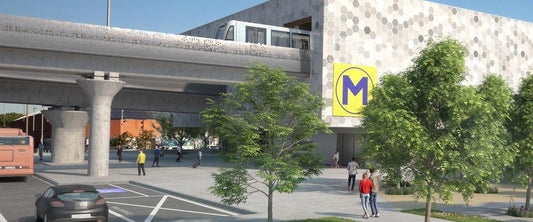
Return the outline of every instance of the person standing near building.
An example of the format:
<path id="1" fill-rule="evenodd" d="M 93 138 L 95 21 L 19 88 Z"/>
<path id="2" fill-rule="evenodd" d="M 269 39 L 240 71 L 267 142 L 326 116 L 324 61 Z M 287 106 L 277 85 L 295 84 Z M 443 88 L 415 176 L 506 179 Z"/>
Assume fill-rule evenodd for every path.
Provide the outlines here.
<path id="1" fill-rule="evenodd" d="M 144 165 L 145 165 L 146 156 L 143 151 L 143 149 L 140 149 L 139 152 L 137 159 L 138 171 L 138 175 L 141 175 L 141 170 L 142 168 L 143 175 L 147 175 L 145 173 L 145 169 Z"/>
<path id="2" fill-rule="evenodd" d="M 122 145 L 119 145 L 117 149 L 118 162 L 119 161 L 120 163 L 123 159 L 123 150 Z"/>
<path id="3" fill-rule="evenodd" d="M 159 147 L 158 149 L 157 147 L 154 151 L 154 160 L 152 164 L 152 166 L 153 168 L 155 163 L 158 168 L 159 166 L 159 161 L 161 154 Z"/>
<path id="4" fill-rule="evenodd" d="M 201 163 L 202 155 L 203 155 L 201 149 L 198 149 L 198 157 L 197 155 L 198 159 L 198 165 L 202 164 Z"/>
<path id="5" fill-rule="evenodd" d="M 347 169 L 348 171 L 348 191 L 353 191 L 355 185 L 355 181 L 357 172 L 357 169 L 359 166 L 355 160 L 355 157 L 352 157 L 352 161 L 348 163 Z"/>
<path id="6" fill-rule="evenodd" d="M 181 160 L 183 157 L 182 150 L 181 146 L 178 146 L 177 149 L 177 155 L 176 162 L 181 162 Z"/>
<path id="7" fill-rule="evenodd" d="M 40 159 L 41 160 L 43 160 L 43 157 L 44 145 L 42 141 L 42 138 L 41 138 L 39 143 L 38 146 L 38 151 Z"/>
<path id="8" fill-rule="evenodd" d="M 370 216 L 375 217 L 379 217 L 378 207 L 377 206 L 376 201 L 377 193 L 379 190 L 379 179 L 375 173 L 375 169 L 371 167 L 370 172 L 370 181 L 372 182 L 373 186 L 373 187 L 371 190 L 370 196 L 369 201 L 370 199 L 370 204 L 372 215 Z"/>
<path id="9" fill-rule="evenodd" d="M 339 168 L 339 163 L 338 165 L 339 158 L 339 154 L 338 150 L 335 150 L 333 155 L 332 156 L 332 168 Z"/>
<path id="10" fill-rule="evenodd" d="M 362 179 L 363 178 L 360 182 L 359 187 L 361 201 L 362 207 L 364 211 L 364 216 L 362 217 L 366 219 L 369 218 L 368 213 L 368 208 L 370 193 L 373 188 L 374 187 L 372 183 L 369 179 L 368 177 L 368 173 L 364 172 Z"/>

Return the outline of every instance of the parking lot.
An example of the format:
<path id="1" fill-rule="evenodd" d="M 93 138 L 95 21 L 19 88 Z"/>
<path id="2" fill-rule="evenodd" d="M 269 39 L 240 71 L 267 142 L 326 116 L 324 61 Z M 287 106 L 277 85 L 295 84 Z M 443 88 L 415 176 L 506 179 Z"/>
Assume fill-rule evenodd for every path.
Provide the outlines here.
<path id="1" fill-rule="evenodd" d="M 158 221 L 181 220 L 210 217 L 221 217 L 234 215 L 238 214 L 228 210 L 222 209 L 169 194 L 132 184 L 110 184 L 106 185 L 96 185 L 96 187 L 106 200 L 109 207 L 109 221 Z"/>

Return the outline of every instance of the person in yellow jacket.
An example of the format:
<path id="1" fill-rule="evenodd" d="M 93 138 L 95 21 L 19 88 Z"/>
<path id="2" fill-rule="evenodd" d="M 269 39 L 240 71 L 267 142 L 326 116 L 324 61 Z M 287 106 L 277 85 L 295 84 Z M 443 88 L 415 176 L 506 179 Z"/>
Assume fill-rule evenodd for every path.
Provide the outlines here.
<path id="1" fill-rule="evenodd" d="M 138 169 L 138 175 L 141 175 L 141 168 L 144 176 L 145 174 L 146 176 L 145 170 L 144 163 L 145 165 L 146 156 L 143 151 L 143 149 L 140 149 L 139 152 L 137 159 Z"/>

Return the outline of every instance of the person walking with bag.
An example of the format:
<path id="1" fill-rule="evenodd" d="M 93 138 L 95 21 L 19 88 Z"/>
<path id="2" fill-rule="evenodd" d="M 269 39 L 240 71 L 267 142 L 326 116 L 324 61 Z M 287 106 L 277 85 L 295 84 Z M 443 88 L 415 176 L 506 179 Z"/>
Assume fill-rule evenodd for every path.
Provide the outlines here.
<path id="1" fill-rule="evenodd" d="M 359 166 L 355 160 L 355 157 L 352 157 L 352 161 L 348 163 L 347 169 L 348 171 L 348 191 L 353 191 L 355 185 L 355 181 L 357 172 L 357 169 Z"/>
<path id="2" fill-rule="evenodd" d="M 372 183 L 369 179 L 368 177 L 368 173 L 364 172 L 362 179 L 363 178 L 360 182 L 359 187 L 361 202 L 364 213 L 363 218 L 365 219 L 369 218 L 368 211 L 368 206 L 369 202 L 370 194 L 371 191 L 374 187 Z"/>

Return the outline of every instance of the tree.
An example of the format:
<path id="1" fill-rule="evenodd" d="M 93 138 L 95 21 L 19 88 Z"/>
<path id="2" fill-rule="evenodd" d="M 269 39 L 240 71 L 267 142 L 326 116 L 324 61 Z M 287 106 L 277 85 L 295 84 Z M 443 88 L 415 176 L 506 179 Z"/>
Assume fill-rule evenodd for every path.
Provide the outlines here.
<path id="1" fill-rule="evenodd" d="M 320 111 L 324 105 L 321 96 L 310 94 L 308 85 L 300 82 L 295 78 L 287 76 L 281 68 L 271 68 L 261 64 L 256 64 L 250 68 L 244 82 L 234 85 L 234 91 L 223 94 L 221 103 L 217 104 L 210 99 L 210 107 L 203 112 L 203 121 L 208 130 L 225 142 L 224 158 L 234 164 L 231 168 L 220 169 L 219 173 L 212 173 L 215 183 L 210 189 L 212 193 L 222 198 L 222 202 L 228 204 L 237 204 L 245 202 L 248 196 L 254 193 L 264 194 L 268 200 L 268 221 L 272 221 L 273 195 L 275 191 L 289 193 L 296 189 L 298 184 L 307 178 L 321 173 L 322 157 L 316 152 L 315 144 L 306 141 L 318 132 L 330 132 L 325 123 L 320 117 Z M 251 173 L 246 167 L 251 164 L 257 167 L 257 173 Z"/>
<path id="2" fill-rule="evenodd" d="M 517 151 L 513 166 L 510 171 L 516 176 L 515 178 L 523 185 L 527 187 L 525 208 L 530 209 L 531 189 L 533 178 L 533 74 L 528 73 L 527 77 L 523 79 L 518 92 L 515 96 L 514 100 L 511 125 L 510 130 L 513 137 L 513 146 Z"/>
<path id="3" fill-rule="evenodd" d="M 146 149 L 151 144 L 153 137 L 153 131 L 151 130 L 141 130 L 136 138 L 136 145 L 140 148 Z"/>
<path id="4" fill-rule="evenodd" d="M 124 132 L 116 138 L 113 138 L 111 141 L 111 145 L 114 146 L 120 146 L 125 145 L 130 141 L 133 136 L 132 134 L 128 132 Z"/>
<path id="5" fill-rule="evenodd" d="M 207 148 L 208 145 L 210 140 L 212 137 L 205 128 L 192 128 L 190 132 L 191 133 L 191 137 L 194 138 L 201 139 L 203 143 L 203 148 Z"/>
<path id="6" fill-rule="evenodd" d="M 195 128 L 183 127 L 173 127 L 173 115 L 171 113 L 168 117 L 160 115 L 156 117 L 156 121 L 160 126 L 153 125 L 154 128 L 160 133 L 162 138 L 171 145 L 176 145 L 182 148 L 184 144 L 191 140 L 197 131 L 195 131 Z"/>
<path id="7" fill-rule="evenodd" d="M 153 124 L 152 123 L 152 127 L 157 130 L 156 131 L 160 133 L 161 137 L 168 142 L 169 140 L 173 140 L 176 129 L 173 125 L 173 116 L 171 113 L 168 117 L 161 114 L 160 114 L 156 116 L 156 121 L 159 125 Z"/>
<path id="8" fill-rule="evenodd" d="M 13 112 L 8 113 L 0 114 L 0 122 L 1 126 L 0 128 L 8 128 L 10 127 L 10 123 L 19 118 L 25 115 L 22 114 Z"/>
<path id="9" fill-rule="evenodd" d="M 505 126 L 509 113 L 512 92 L 502 79 L 494 76 L 488 77 L 479 87 L 465 86 L 460 84 L 465 78 L 464 58 L 467 50 L 455 40 L 446 39 L 439 42 L 428 42 L 427 47 L 421 51 L 419 56 L 413 59 L 414 65 L 406 71 L 395 75 L 388 75 L 382 78 L 382 82 L 373 92 L 373 99 L 363 111 L 365 118 L 361 127 L 363 131 L 363 149 L 366 157 L 387 173 L 398 173 L 399 169 L 413 176 L 417 198 L 424 198 L 426 202 L 425 220 L 430 221 L 432 201 L 438 196 L 442 200 L 449 201 L 454 191 L 461 192 L 465 201 L 472 197 L 476 187 L 488 187 L 490 182 L 501 175 L 503 167 L 511 161 L 512 155 L 507 146 L 509 139 Z"/>

